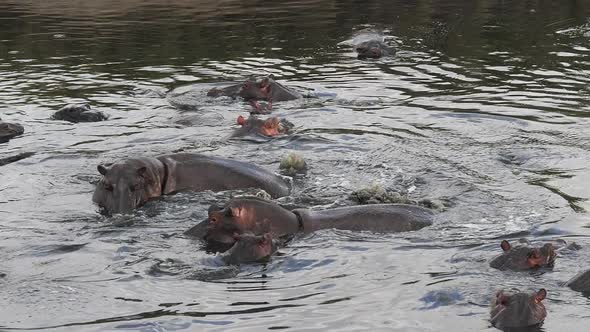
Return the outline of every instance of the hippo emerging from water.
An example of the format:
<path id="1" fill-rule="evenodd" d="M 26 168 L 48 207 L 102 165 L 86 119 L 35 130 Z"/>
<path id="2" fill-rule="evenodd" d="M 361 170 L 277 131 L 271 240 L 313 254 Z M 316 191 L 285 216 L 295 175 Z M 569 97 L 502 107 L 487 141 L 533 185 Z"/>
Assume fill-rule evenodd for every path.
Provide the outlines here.
<path id="1" fill-rule="evenodd" d="M 396 51 L 393 47 L 387 44 L 383 35 L 379 33 L 373 32 L 362 32 L 354 37 L 351 41 L 344 42 L 348 44 L 352 44 L 354 48 L 358 55 L 358 59 L 365 59 L 370 58 L 375 59 L 383 57 L 395 55 Z"/>
<path id="2" fill-rule="evenodd" d="M 109 167 L 102 165 L 97 166 L 99 172 L 103 175 L 94 192 L 93 199 L 107 214 L 129 212 L 135 208 L 140 206 L 152 198 L 184 190 L 209 190 L 218 191 L 234 189 L 257 188 L 263 189 L 273 197 L 281 197 L 289 194 L 290 188 L 283 179 L 256 165 L 249 163 L 228 159 L 197 154 L 185 153 L 180 153 L 154 157 L 146 157 L 132 158 L 119 161 Z"/>
<path id="3" fill-rule="evenodd" d="M 65 106 L 52 115 L 52 119 L 57 120 L 61 120 L 75 123 L 82 122 L 94 122 L 103 121 L 109 118 L 104 113 L 97 111 L 91 111 L 89 104 L 72 104 Z"/>
<path id="4" fill-rule="evenodd" d="M 234 236 L 245 233 L 261 234 L 268 233 L 275 238 L 302 232 L 311 232 L 322 229 L 332 228 L 357 231 L 393 232 L 413 231 L 431 225 L 434 215 L 432 211 L 417 206 L 398 204 L 379 204 L 347 207 L 315 211 L 304 209 L 297 209 L 290 211 L 272 202 L 256 198 L 237 198 L 231 200 L 222 208 L 212 205 L 209 209 L 209 215 L 208 219 L 188 230 L 186 234 L 203 238 L 208 242 L 230 245 L 235 242 Z"/>
<path id="5" fill-rule="evenodd" d="M 490 314 L 490 320 L 493 326 L 499 329 L 506 330 L 512 328 L 518 328 L 540 326 L 543 322 L 547 315 L 546 310 L 542 302 L 546 297 L 547 293 L 545 289 L 541 289 L 537 292 L 531 294 L 520 292 L 513 293 L 502 290 L 497 292 L 492 299 Z"/>
<path id="6" fill-rule="evenodd" d="M 271 117 L 264 120 L 253 116 L 246 119 L 240 115 L 237 120 L 237 123 L 242 127 L 234 131 L 231 137 L 245 136 L 249 134 L 256 134 L 268 137 L 275 137 L 281 135 L 286 135 L 293 126 L 293 124 L 284 119 L 280 119 L 277 117 Z"/>
<path id="7" fill-rule="evenodd" d="M 549 267 L 549 268 L 553 267 L 556 256 L 555 249 L 551 243 L 547 243 L 540 247 L 518 246 L 513 248 L 508 241 L 504 240 L 501 243 L 501 247 L 504 252 L 495 258 L 490 263 L 491 267 L 501 270 L 505 270 L 522 271 L 536 268 Z"/>
<path id="8" fill-rule="evenodd" d="M 0 122 L 0 143 L 3 143 L 9 141 L 10 139 L 23 134 L 24 132 L 24 128 L 22 125 L 15 123 L 9 123 L 1 121 Z"/>
<path id="9" fill-rule="evenodd" d="M 273 102 L 287 101 L 302 98 L 300 93 L 277 82 L 268 75 L 263 77 L 251 77 L 241 83 L 223 88 L 214 88 L 208 91 L 207 95 L 212 97 L 225 96 L 233 98 L 241 97 L 250 103 L 257 113 L 266 113 L 270 111 Z M 267 101 L 268 103 L 265 107 L 260 105 L 257 101 Z"/>

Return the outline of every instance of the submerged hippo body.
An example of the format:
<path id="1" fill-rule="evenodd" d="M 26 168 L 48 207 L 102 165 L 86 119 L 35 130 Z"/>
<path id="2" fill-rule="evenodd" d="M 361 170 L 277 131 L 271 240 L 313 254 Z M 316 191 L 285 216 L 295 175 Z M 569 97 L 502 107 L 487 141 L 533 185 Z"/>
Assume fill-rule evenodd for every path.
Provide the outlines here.
<path id="1" fill-rule="evenodd" d="M 203 236 L 207 242 L 230 244 L 234 242 L 234 235 L 246 233 L 261 234 L 268 233 L 275 238 L 300 232 L 312 232 L 317 230 L 331 228 L 356 231 L 399 232 L 417 230 L 432 224 L 434 214 L 429 210 L 417 206 L 398 204 L 387 204 L 356 206 L 316 211 L 305 209 L 288 210 L 275 203 L 255 198 L 238 198 L 230 200 L 222 209 L 214 205 L 209 208 L 209 216 L 206 227 L 200 224 L 186 232 L 190 235 Z"/>
<path id="2" fill-rule="evenodd" d="M 531 294 L 519 292 L 513 293 L 502 290 L 498 291 L 492 298 L 490 312 L 490 321 L 494 327 L 504 330 L 512 328 L 522 328 L 527 327 L 540 326 L 546 317 L 546 310 L 542 302 L 546 296 L 546 290 L 542 289 L 537 292 Z"/>
<path id="3" fill-rule="evenodd" d="M 553 267 L 556 256 L 555 249 L 551 243 L 547 243 L 540 247 L 518 246 L 512 247 L 508 241 L 505 240 L 501 242 L 501 247 L 504 252 L 495 258 L 490 262 L 490 266 L 497 269 L 502 270 L 522 271 L 537 268 L 549 268 Z"/>
<path id="4" fill-rule="evenodd" d="M 52 115 L 52 119 L 57 120 L 61 120 L 75 123 L 82 122 L 94 122 L 103 121 L 109 118 L 104 113 L 97 111 L 91 111 L 89 104 L 72 104 L 65 106 Z"/>
<path id="5" fill-rule="evenodd" d="M 222 256 L 224 262 L 229 265 L 236 265 L 248 263 L 262 262 L 269 259 L 271 255 L 277 250 L 276 242 L 272 240 L 272 236 L 268 233 L 261 235 L 255 235 L 247 233 L 237 236 L 236 237 L 236 241 L 232 247 Z"/>
<path id="6" fill-rule="evenodd" d="M 237 122 L 241 127 L 234 131 L 231 137 L 237 137 L 251 135 L 261 135 L 267 137 L 275 137 L 281 135 L 286 135 L 293 126 L 293 124 L 284 119 L 280 119 L 277 117 L 271 117 L 263 120 L 254 116 L 251 116 L 247 119 L 239 115 Z"/>
<path id="7" fill-rule="evenodd" d="M 354 45 L 355 50 L 358 55 L 358 59 L 364 59 L 371 58 L 375 59 L 388 56 L 391 56 L 395 54 L 395 49 L 388 45 L 383 42 L 381 37 L 381 39 L 375 39 L 364 41 Z"/>
<path id="8" fill-rule="evenodd" d="M 9 141 L 10 139 L 23 134 L 24 132 L 24 128 L 22 125 L 15 123 L 9 123 L 1 121 L 0 122 L 0 143 L 3 143 Z"/>
<path id="9" fill-rule="evenodd" d="M 575 276 L 565 284 L 573 290 L 585 293 L 590 293 L 590 270 L 589 270 L 582 272 Z"/>
<path id="10" fill-rule="evenodd" d="M 272 108 L 272 102 L 276 102 L 287 101 L 302 98 L 302 94 L 275 81 L 271 77 L 265 76 L 259 78 L 251 77 L 241 83 L 223 88 L 214 88 L 208 91 L 207 95 L 213 97 L 226 96 L 234 98 L 240 97 L 249 102 L 259 113 L 263 113 L 271 108 Z M 266 101 L 270 103 L 265 108 L 258 104 L 258 101 Z"/>
<path id="11" fill-rule="evenodd" d="M 103 176 L 96 188 L 92 200 L 108 213 L 120 213 L 129 212 L 152 198 L 185 190 L 193 190 L 197 191 L 208 190 L 219 191 L 235 189 L 258 188 L 265 190 L 273 197 L 281 197 L 289 194 L 289 187 L 283 179 L 256 165 L 249 163 L 228 159 L 197 154 L 184 153 L 159 156 L 155 158 L 151 157 L 131 158 L 117 162 L 108 168 L 102 165 L 98 165 L 98 170 Z"/>

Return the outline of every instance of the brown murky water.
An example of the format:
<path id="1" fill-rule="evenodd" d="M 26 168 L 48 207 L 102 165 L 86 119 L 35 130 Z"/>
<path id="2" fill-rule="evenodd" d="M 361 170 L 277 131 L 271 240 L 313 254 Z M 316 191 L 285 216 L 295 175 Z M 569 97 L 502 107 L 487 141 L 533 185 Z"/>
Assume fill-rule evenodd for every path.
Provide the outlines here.
<path id="1" fill-rule="evenodd" d="M 489 297 L 496 288 L 548 289 L 546 331 L 587 331 L 590 299 L 560 285 L 581 270 L 590 269 L 590 202 L 590 89 L 590 3 L 575 1 L 546 2 L 466 1 L 258 1 L 5 1 L 0 1 L 0 119 L 24 124 L 26 134 L 0 145 L 0 158 L 30 151 L 32 156 L 0 168 L 0 330 L 112 331 L 255 331 L 281 329 L 293 331 L 494 331 L 487 321 Z M 91 201 L 98 164 L 133 155 L 154 155 L 182 150 L 245 159 L 277 171 L 280 159 L 291 151 L 303 155 L 311 167 L 306 176 L 295 179 L 295 194 L 280 201 L 314 207 L 354 204 L 347 199 L 352 191 L 376 184 L 407 193 L 410 198 L 440 201 L 445 207 L 434 226 L 410 234 L 382 235 L 327 231 L 295 239 L 266 265 L 245 265 L 238 270 L 221 266 L 218 258 L 204 252 L 198 242 L 184 237 L 181 232 L 205 217 L 208 204 L 224 202 L 232 193 L 183 193 L 153 201 L 131 216 L 110 218 L 100 216 Z M 316 97 L 275 105 L 275 113 L 295 124 L 295 135 L 270 141 L 224 140 L 234 129 L 237 115 L 246 115 L 249 107 L 243 102 L 205 99 L 198 93 L 217 82 L 238 80 L 251 74 L 272 74 L 280 81 Z M 554 270 L 543 273 L 514 273 L 492 270 L 488 265 L 502 238 L 575 241 L 583 247 L 579 252 L 561 253 Z M 350 47 L 341 43 L 364 29 L 382 30 L 400 49 L 395 57 L 374 61 L 358 61 Z M 72 124 L 48 119 L 62 105 L 82 101 L 111 116 L 107 122 Z"/>

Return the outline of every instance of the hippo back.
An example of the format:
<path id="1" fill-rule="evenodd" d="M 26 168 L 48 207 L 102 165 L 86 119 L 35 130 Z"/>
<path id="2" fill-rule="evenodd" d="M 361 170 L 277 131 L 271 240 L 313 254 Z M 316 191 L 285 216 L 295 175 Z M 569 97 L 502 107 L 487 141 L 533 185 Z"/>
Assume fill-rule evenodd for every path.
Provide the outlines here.
<path id="1" fill-rule="evenodd" d="M 288 195 L 290 191 L 288 184 L 280 177 L 255 164 L 234 160 L 197 154 L 181 153 L 157 157 L 168 167 L 168 177 L 163 194 L 185 190 L 211 190 L 216 191 L 251 188 L 259 188 L 264 190 L 274 197 L 280 197 Z"/>

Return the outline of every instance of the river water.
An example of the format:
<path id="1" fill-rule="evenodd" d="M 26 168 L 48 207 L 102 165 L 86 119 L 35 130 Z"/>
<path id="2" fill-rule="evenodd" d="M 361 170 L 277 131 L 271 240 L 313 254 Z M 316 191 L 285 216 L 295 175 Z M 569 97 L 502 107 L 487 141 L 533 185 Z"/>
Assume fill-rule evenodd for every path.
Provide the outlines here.
<path id="1" fill-rule="evenodd" d="M 25 134 L 0 145 L 0 158 L 30 151 L 31 157 L 0 167 L 0 329 L 70 331 L 362 331 L 494 331 L 487 320 L 489 299 L 499 288 L 548 289 L 546 331 L 587 331 L 590 299 L 561 285 L 578 272 L 590 268 L 590 186 L 590 20 L 590 3 L 582 1 L 487 1 L 483 0 L 417 1 L 218 1 L 159 0 L 49 1 L 1 0 L 0 5 L 0 119 L 25 125 Z M 130 216 L 101 217 L 91 200 L 99 164 L 131 156 L 164 154 L 177 151 L 199 152 L 254 162 L 274 171 L 290 151 L 306 158 L 309 172 L 293 179 L 294 193 L 280 203 L 317 208 L 355 204 L 348 199 L 350 192 L 375 185 L 406 193 L 410 199 L 438 201 L 437 223 L 417 232 L 390 235 L 325 231 L 294 239 L 267 264 L 225 268 L 215 255 L 203 251 L 200 243 L 181 233 L 204 218 L 212 202 L 222 203 L 235 193 L 182 193 L 150 202 Z M 218 82 L 236 81 L 252 74 L 272 74 L 278 80 L 316 98 L 274 104 L 274 113 L 294 123 L 294 135 L 268 141 L 228 140 L 238 115 L 246 115 L 250 107 L 241 101 L 205 99 L 201 93 Z M 561 251 L 553 271 L 522 273 L 496 271 L 487 266 L 503 239 L 577 242 L 581 251 Z M 399 48 L 395 57 L 361 62 L 345 42 L 364 30 L 382 31 Z M 86 102 L 111 116 L 106 122 L 73 124 L 49 119 L 65 103 Z"/>

